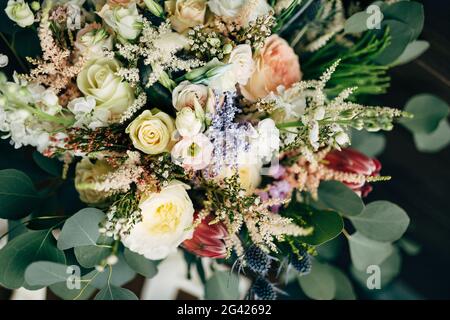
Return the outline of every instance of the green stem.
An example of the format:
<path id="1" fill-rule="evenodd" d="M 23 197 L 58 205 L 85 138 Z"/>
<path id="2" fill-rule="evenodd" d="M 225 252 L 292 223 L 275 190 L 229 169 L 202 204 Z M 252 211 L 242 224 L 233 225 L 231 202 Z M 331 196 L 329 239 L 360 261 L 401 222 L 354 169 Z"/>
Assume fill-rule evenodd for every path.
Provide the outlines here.
<path id="1" fill-rule="evenodd" d="M 27 66 L 24 63 L 20 57 L 12 44 L 10 44 L 5 35 L 1 32 L 0 33 L 0 37 L 4 42 L 13 54 L 15 57 L 20 66 L 23 70 L 25 72 L 29 71 L 28 70 Z"/>

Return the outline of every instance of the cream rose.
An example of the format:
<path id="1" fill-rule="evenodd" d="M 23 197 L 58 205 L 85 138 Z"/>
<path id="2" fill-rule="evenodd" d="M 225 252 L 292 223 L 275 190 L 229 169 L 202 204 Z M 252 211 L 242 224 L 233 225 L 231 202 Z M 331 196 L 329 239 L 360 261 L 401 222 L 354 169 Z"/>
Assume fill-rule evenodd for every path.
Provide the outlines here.
<path id="1" fill-rule="evenodd" d="M 266 41 L 265 45 L 260 51 L 256 58 L 256 67 L 246 86 L 241 86 L 241 91 L 245 98 L 252 101 L 265 97 L 271 92 L 275 92 L 279 86 L 290 87 L 295 83 L 301 80 L 301 72 L 298 57 L 286 41 L 277 35 L 271 35 Z"/>
<path id="2" fill-rule="evenodd" d="M 216 15 L 229 20 L 232 18 L 238 18 L 237 23 L 243 26 L 247 26 L 251 22 L 256 20 L 258 16 L 264 15 L 269 13 L 272 8 L 267 2 L 266 0 L 249 1 L 243 0 L 209 0 L 208 5 L 211 11 Z"/>
<path id="3" fill-rule="evenodd" d="M 192 202 L 186 191 L 188 186 L 180 182 L 175 180 L 158 193 L 153 193 L 143 198 L 139 206 L 142 216 L 142 221 L 134 225 L 129 234 L 122 235 L 122 243 L 132 251 L 142 255 L 148 259 L 153 260 L 158 260 L 166 258 L 170 253 L 175 252 L 178 246 L 185 240 L 192 238 L 193 232 L 192 226 L 194 218 L 194 210 Z"/>
<path id="4" fill-rule="evenodd" d="M 254 63 L 252 55 L 252 49 L 250 45 L 246 44 L 242 44 L 235 47 L 230 54 L 228 62 L 232 64 L 233 68 L 229 71 L 233 73 L 237 83 L 241 85 L 246 85 L 250 77 L 254 71 Z"/>
<path id="5" fill-rule="evenodd" d="M 171 0 L 169 1 L 165 1 L 165 6 L 166 10 L 169 14 L 169 18 L 171 22 L 173 29 L 181 33 L 190 28 L 204 23 L 207 6 L 206 0 Z"/>
<path id="6" fill-rule="evenodd" d="M 172 135 L 175 129 L 174 121 L 169 115 L 156 109 L 152 110 L 153 111 L 146 110 L 134 120 L 129 125 L 126 130 L 130 137 L 135 148 L 147 154 L 159 154 L 163 152 L 170 151 L 172 143 Z"/>
<path id="7" fill-rule="evenodd" d="M 204 118 L 201 114 L 197 114 L 193 109 L 187 107 L 179 111 L 176 118 L 175 123 L 178 133 L 183 137 L 188 137 L 193 136 L 203 131 L 204 127 Z M 197 108 L 200 113 L 204 110 Z"/>
<path id="8" fill-rule="evenodd" d="M 184 138 L 174 146 L 171 152 L 173 162 L 188 169 L 199 170 L 205 169 L 211 162 L 214 147 L 208 138 L 208 137 L 201 133 L 194 136 Z"/>
<path id="9" fill-rule="evenodd" d="M 17 23 L 20 27 L 24 28 L 33 24 L 34 22 L 34 15 L 29 6 L 24 0 L 9 0 L 6 7 L 5 11 L 8 17 L 13 21 Z"/>
<path id="10" fill-rule="evenodd" d="M 260 184 L 261 182 L 261 175 L 260 173 L 262 166 L 261 162 L 251 153 L 247 153 L 239 156 L 237 172 L 238 174 L 241 186 L 249 195 L 253 193 Z M 232 177 L 236 172 L 235 168 L 228 167 L 224 167 L 217 177 L 216 175 L 215 180 L 221 180 Z"/>
<path id="11" fill-rule="evenodd" d="M 173 90 L 172 95 L 172 102 L 175 109 L 179 111 L 186 107 L 190 108 L 195 109 L 196 105 L 200 105 L 205 111 L 210 112 L 214 109 L 215 102 L 215 98 L 213 92 L 207 86 L 200 84 L 193 84 L 188 81 L 183 81 Z"/>
<path id="12" fill-rule="evenodd" d="M 137 9 L 136 3 L 131 3 L 126 6 L 116 6 L 112 7 L 107 4 L 103 6 L 102 10 L 98 13 L 103 19 L 119 36 L 119 40 L 124 41 L 134 40 L 138 37 L 142 30 L 143 26 L 143 18 L 139 13 Z"/>
<path id="13" fill-rule="evenodd" d="M 75 180 L 75 187 L 78 192 L 80 196 L 81 201 L 88 204 L 93 205 L 100 205 L 104 203 L 108 196 L 105 192 L 96 190 L 95 188 L 96 184 L 102 182 L 105 175 L 113 171 L 113 169 L 106 161 L 102 160 L 98 160 L 94 163 L 88 158 L 84 158 L 76 165 Z"/>
<path id="14" fill-rule="evenodd" d="M 112 123 L 119 121 L 122 115 L 134 101 L 134 92 L 129 83 L 125 82 L 121 77 L 116 74 L 121 66 L 117 60 L 109 58 L 102 58 L 90 60 L 77 77 L 77 83 L 78 87 L 83 94 L 87 96 L 93 96 L 96 100 L 96 109 L 101 110 L 107 110 L 110 114 L 109 121 Z"/>
<path id="15" fill-rule="evenodd" d="M 99 57 L 104 55 L 104 50 L 112 50 L 113 44 L 112 37 L 108 33 L 101 25 L 96 23 L 93 23 L 88 25 L 79 31 L 78 31 L 76 39 L 75 46 L 81 53 L 87 53 L 88 56 L 93 58 L 95 57 Z"/>

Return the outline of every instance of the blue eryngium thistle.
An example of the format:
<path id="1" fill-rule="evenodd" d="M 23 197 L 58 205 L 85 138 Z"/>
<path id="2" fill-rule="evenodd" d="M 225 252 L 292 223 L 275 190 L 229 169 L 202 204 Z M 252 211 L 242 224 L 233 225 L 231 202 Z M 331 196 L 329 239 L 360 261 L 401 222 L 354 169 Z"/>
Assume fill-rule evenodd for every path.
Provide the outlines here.
<path id="1" fill-rule="evenodd" d="M 250 297 L 254 298 L 256 300 L 276 300 L 277 298 L 277 294 L 275 286 L 266 279 L 262 277 L 258 277 L 254 282 L 250 290 Z"/>
<path id="2" fill-rule="evenodd" d="M 301 249 L 298 256 L 293 254 L 290 258 L 290 263 L 300 274 L 301 275 L 305 275 L 310 273 L 311 269 L 311 260 L 309 254 L 303 249 Z"/>
<path id="3" fill-rule="evenodd" d="M 258 274 L 263 276 L 267 274 L 270 268 L 271 264 L 271 258 L 261 249 L 253 244 L 246 252 L 245 255 L 245 261 L 249 269 Z"/>

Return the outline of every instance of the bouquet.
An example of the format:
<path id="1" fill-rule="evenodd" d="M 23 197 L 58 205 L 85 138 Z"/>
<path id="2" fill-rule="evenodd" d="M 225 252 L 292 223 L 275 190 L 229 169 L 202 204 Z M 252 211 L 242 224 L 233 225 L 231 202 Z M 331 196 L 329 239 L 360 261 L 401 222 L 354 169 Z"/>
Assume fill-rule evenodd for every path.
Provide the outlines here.
<path id="1" fill-rule="evenodd" d="M 449 141 L 428 142 L 447 126 L 448 106 L 436 98 L 420 95 L 404 110 L 370 104 L 374 96 L 386 92 L 390 83 L 389 69 L 417 58 L 429 45 L 418 39 L 423 26 L 423 6 L 416 1 L 378 1 L 366 8 L 349 1 L 291 0 L 102 0 L 38 1 L 11 0 L 3 2 L 1 36 L 8 49 L 0 58 L 5 73 L 0 73 L 0 132 L 16 148 L 35 149 L 32 158 L 40 169 L 27 173 L 14 169 L 0 170 L 0 217 L 9 221 L 8 241 L 0 251 L 0 285 L 13 289 L 23 287 L 33 290 L 46 287 L 63 299 L 137 299 L 136 294 L 122 287 L 138 274 L 151 278 L 157 274 L 160 262 L 175 252 L 182 252 L 189 270 L 197 272 L 205 288 L 205 299 L 274 299 L 287 297 L 286 284 L 294 282 L 296 290 L 313 299 L 355 299 L 354 281 L 376 288 L 394 278 L 394 272 L 370 279 L 375 274 L 399 263 L 399 249 L 410 220 L 404 210 L 389 201 L 363 202 L 375 183 L 391 179 L 381 173 L 381 163 L 372 156 L 379 153 L 384 137 L 375 132 L 392 130 L 397 121 L 412 131 L 420 149 L 443 148 Z M 335 257 L 345 255 L 348 246 L 352 268 L 338 269 Z M 239 281 L 245 278 L 249 284 L 244 292 L 239 290 Z"/>

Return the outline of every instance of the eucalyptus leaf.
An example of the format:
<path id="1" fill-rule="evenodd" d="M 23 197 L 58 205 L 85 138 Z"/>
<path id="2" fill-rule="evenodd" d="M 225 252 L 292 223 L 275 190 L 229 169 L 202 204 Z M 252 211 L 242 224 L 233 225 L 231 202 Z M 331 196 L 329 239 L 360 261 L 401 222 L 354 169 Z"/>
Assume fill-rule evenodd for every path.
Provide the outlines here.
<path id="1" fill-rule="evenodd" d="M 336 293 L 336 283 L 335 278 L 333 274 L 333 269 L 327 264 L 321 263 L 314 259 L 312 262 L 311 272 L 307 275 L 299 276 L 298 279 L 300 286 L 304 292 L 309 298 L 317 300 L 330 300 L 334 298 Z"/>
<path id="2" fill-rule="evenodd" d="M 384 151 L 386 144 L 386 139 L 384 135 L 380 133 L 376 133 L 370 132 L 363 130 L 357 131 L 359 130 L 353 130 L 351 134 L 351 147 L 359 151 L 369 157 L 375 157 L 379 155 Z"/>
<path id="3" fill-rule="evenodd" d="M 346 20 L 345 25 L 345 33 L 347 34 L 351 34 L 360 33 L 368 30 L 367 22 L 371 16 L 372 15 L 364 11 L 357 13 L 353 15 L 348 19 Z"/>
<path id="4" fill-rule="evenodd" d="M 63 252 L 57 249 L 55 240 L 50 230 L 44 231 L 31 231 L 18 236 L 6 244 L 6 246 L 0 250 L 0 283 L 8 288 L 16 289 L 27 285 L 24 278 L 27 267 L 34 262 L 39 261 L 48 261 L 65 264 L 66 260 Z"/>
<path id="5" fill-rule="evenodd" d="M 67 300 L 86 300 L 92 297 L 92 296 L 97 289 L 89 285 L 82 284 L 79 289 L 73 288 L 75 289 L 69 289 L 66 282 L 60 282 L 49 286 L 49 288 L 54 294 L 62 299 Z"/>
<path id="6" fill-rule="evenodd" d="M 354 300 L 356 299 L 356 295 L 352 284 L 350 280 L 345 273 L 344 273 L 340 270 L 334 267 L 332 267 L 332 272 L 336 286 L 336 290 L 335 297 L 336 300 Z"/>
<path id="7" fill-rule="evenodd" d="M 410 221 L 409 217 L 403 209 L 393 203 L 386 201 L 377 201 L 371 203 L 365 207 L 364 211 L 359 215 L 350 218 L 356 229 L 362 234 L 371 239 L 384 242 L 392 242 L 400 239 L 407 229 Z"/>
<path id="8" fill-rule="evenodd" d="M 319 204 L 320 206 L 337 211 L 338 212 L 345 216 L 349 216 L 349 217 L 358 215 L 362 212 L 364 208 L 364 204 L 359 196 L 351 189 L 341 182 L 337 181 L 323 181 L 320 185 L 318 190 Z"/>
<path id="9" fill-rule="evenodd" d="M 95 295 L 95 300 L 138 300 L 138 297 L 131 291 L 127 289 L 119 287 L 112 285 L 107 285 L 107 286 L 100 290 L 96 296 Z"/>
<path id="10" fill-rule="evenodd" d="M 406 64 L 418 58 L 419 57 L 428 50 L 430 46 L 429 42 L 416 40 L 416 41 L 409 43 L 405 50 L 404 51 L 401 56 L 400 56 L 394 61 L 392 65 L 395 66 Z"/>
<path id="11" fill-rule="evenodd" d="M 449 113 L 449 105 L 444 101 L 434 95 L 426 94 L 421 94 L 415 96 L 408 101 L 404 111 L 411 113 L 414 117 L 411 119 L 405 119 L 401 121 L 401 124 L 415 134 L 430 134 L 436 131 L 442 120 L 446 119 Z"/>
<path id="12" fill-rule="evenodd" d="M 416 146 L 419 151 L 424 152 L 428 152 L 432 153 L 434 152 L 438 152 L 444 149 L 450 145 L 450 125 L 447 120 L 443 120 L 438 127 L 433 133 L 429 134 L 414 134 L 414 141 Z"/>
<path id="13" fill-rule="evenodd" d="M 30 178 L 22 172 L 14 169 L 7 169 L 3 170 L 0 170 L 0 218 L 16 220 L 24 217 L 30 214 L 33 210 L 39 204 L 41 199 Z"/>
<path id="14" fill-rule="evenodd" d="M 327 242 L 335 238 L 342 232 L 343 228 L 343 221 L 341 216 L 337 213 L 333 211 L 329 210 L 310 210 L 308 214 L 302 217 L 305 221 L 308 227 L 312 227 L 313 229 L 312 234 L 305 236 L 300 236 L 299 238 L 301 241 L 311 245 L 319 245 Z"/>
<path id="15" fill-rule="evenodd" d="M 358 232 L 348 237 L 349 238 L 350 255 L 354 266 L 359 270 L 365 271 L 368 266 L 375 265 L 380 265 L 384 261 L 391 255 L 393 251 L 393 247 L 391 243 L 385 242 L 381 242 L 370 239 Z"/>
<path id="16" fill-rule="evenodd" d="M 68 267 L 64 264 L 57 263 L 44 261 L 39 261 L 35 262 L 28 266 L 25 272 L 25 279 L 27 283 L 33 286 L 48 286 L 60 282 L 65 282 L 72 273 L 68 273 Z"/>
<path id="17" fill-rule="evenodd" d="M 104 217 L 104 213 L 101 210 L 93 208 L 86 208 L 81 210 L 67 220 L 64 225 L 58 240 L 58 249 L 64 250 L 80 246 L 95 245 L 100 234 L 99 231 L 99 225 Z"/>
<path id="18" fill-rule="evenodd" d="M 382 28 L 378 32 L 380 36 L 385 33 L 385 28 L 388 28 L 391 39 L 390 45 L 383 51 L 373 60 L 380 65 L 388 65 L 394 62 L 403 53 L 413 37 L 413 31 L 408 24 L 395 20 L 384 20 L 382 23 Z"/>
<path id="19" fill-rule="evenodd" d="M 158 271 L 156 263 L 153 261 L 148 259 L 141 255 L 131 251 L 126 247 L 124 251 L 124 256 L 126 261 L 130 267 L 138 273 L 148 278 L 152 278 L 156 275 Z"/>
<path id="20" fill-rule="evenodd" d="M 122 255 L 119 255 L 119 259 L 117 263 L 112 266 L 106 266 L 104 271 L 99 273 L 91 283 L 92 286 L 100 289 L 106 286 L 108 283 L 115 286 L 121 286 L 129 282 L 135 278 L 136 274 L 133 269 L 131 269 L 125 261 Z"/>
<path id="21" fill-rule="evenodd" d="M 205 285 L 205 299 L 210 300 L 234 300 L 239 299 L 239 280 L 237 275 L 233 273 L 225 271 L 216 271 L 212 277 L 208 279 Z"/>
<path id="22" fill-rule="evenodd" d="M 411 41 L 417 39 L 420 35 L 423 29 L 424 25 L 424 10 L 423 5 L 415 1 L 399 1 L 383 8 L 383 13 L 386 19 L 394 19 L 402 22 L 410 26 L 412 30 Z"/>

